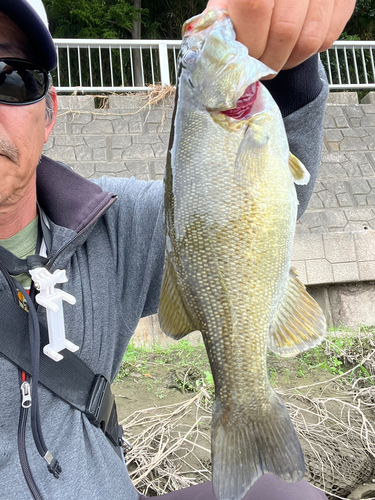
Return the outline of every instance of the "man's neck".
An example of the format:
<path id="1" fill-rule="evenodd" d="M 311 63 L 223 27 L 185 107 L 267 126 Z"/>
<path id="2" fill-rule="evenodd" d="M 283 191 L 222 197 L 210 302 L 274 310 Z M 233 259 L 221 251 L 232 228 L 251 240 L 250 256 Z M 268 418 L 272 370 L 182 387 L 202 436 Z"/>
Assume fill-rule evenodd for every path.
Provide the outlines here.
<path id="1" fill-rule="evenodd" d="M 32 181 L 26 193 L 19 202 L 6 206 L 0 206 L 0 240 L 9 238 L 19 232 L 37 217 L 36 189 L 35 178 L 33 183 Z"/>

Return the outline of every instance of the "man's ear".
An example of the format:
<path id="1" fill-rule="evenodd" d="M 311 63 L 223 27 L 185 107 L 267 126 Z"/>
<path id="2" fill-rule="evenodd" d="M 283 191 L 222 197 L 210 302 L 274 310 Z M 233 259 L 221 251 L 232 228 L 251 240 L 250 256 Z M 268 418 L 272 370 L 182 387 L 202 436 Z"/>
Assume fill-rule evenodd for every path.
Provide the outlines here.
<path id="1" fill-rule="evenodd" d="M 58 106 L 56 90 L 54 86 L 53 86 L 49 89 L 49 93 L 51 97 L 53 105 L 53 114 L 52 118 L 50 113 L 46 113 L 46 122 L 44 138 L 44 142 L 45 144 L 48 140 L 49 136 L 55 124 L 57 116 Z"/>

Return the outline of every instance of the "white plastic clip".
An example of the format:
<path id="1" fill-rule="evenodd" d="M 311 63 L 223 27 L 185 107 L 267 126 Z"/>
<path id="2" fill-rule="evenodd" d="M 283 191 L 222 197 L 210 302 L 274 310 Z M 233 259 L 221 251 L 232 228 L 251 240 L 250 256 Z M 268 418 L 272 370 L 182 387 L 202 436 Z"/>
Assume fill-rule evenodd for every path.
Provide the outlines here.
<path id="1" fill-rule="evenodd" d="M 64 283 L 68 281 L 65 270 L 57 270 L 52 274 L 44 268 L 37 268 L 29 271 L 37 289 L 41 292 L 35 297 L 37 303 L 45 307 L 47 311 L 47 321 L 49 337 L 49 343 L 43 348 L 43 352 L 52 359 L 59 362 L 63 357 L 59 352 L 66 348 L 72 352 L 78 351 L 79 347 L 65 338 L 65 331 L 63 309 L 63 300 L 73 305 L 76 303 L 75 297 L 59 289 L 55 289 L 54 285 L 58 283 Z"/>

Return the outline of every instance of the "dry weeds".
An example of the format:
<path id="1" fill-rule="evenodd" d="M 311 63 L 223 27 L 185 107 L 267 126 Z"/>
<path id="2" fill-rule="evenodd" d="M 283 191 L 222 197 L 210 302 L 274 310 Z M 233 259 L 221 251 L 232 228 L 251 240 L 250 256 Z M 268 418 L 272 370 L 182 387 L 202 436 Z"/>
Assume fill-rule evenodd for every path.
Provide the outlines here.
<path id="1" fill-rule="evenodd" d="M 124 434 L 134 447 L 127 455 L 127 464 L 130 476 L 134 484 L 141 493 L 148 496 L 159 495 L 209 480 L 211 474 L 206 462 L 200 458 L 202 449 L 208 456 L 210 452 L 209 424 L 211 419 L 210 396 L 202 387 L 198 394 L 183 403 L 142 410 L 135 412 L 121 422 L 124 429 Z M 193 417 L 194 422 L 191 426 L 184 421 L 187 416 Z M 207 442 L 207 448 L 197 443 Z"/>
<path id="2" fill-rule="evenodd" d="M 332 499 L 344 498 L 358 484 L 371 479 L 375 465 L 375 392 L 374 388 L 375 368 L 375 343 L 372 339 L 372 333 L 366 336 L 361 331 L 339 351 L 335 342 L 327 341 L 326 356 L 335 356 L 354 366 L 343 373 L 327 380 L 278 392 L 287 406 L 294 426 L 302 444 L 306 460 L 306 477 L 313 484 L 324 491 Z M 137 411 L 122 421 L 125 435 L 134 448 L 127 456 L 127 463 L 132 481 L 143 495 L 159 495 L 210 480 L 210 428 L 212 399 L 203 386 L 198 393 L 183 403 Z M 191 423 L 185 422 L 188 416 Z"/>

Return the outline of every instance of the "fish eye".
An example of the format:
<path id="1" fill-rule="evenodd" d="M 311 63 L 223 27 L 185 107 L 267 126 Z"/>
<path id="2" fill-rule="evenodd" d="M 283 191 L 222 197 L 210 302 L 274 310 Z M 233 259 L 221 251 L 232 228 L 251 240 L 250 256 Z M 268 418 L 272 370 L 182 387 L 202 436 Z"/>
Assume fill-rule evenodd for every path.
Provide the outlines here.
<path id="1" fill-rule="evenodd" d="M 197 59 L 198 55 L 197 51 L 191 50 L 184 55 L 183 59 L 183 63 L 186 65 L 190 65 L 194 63 Z"/>

